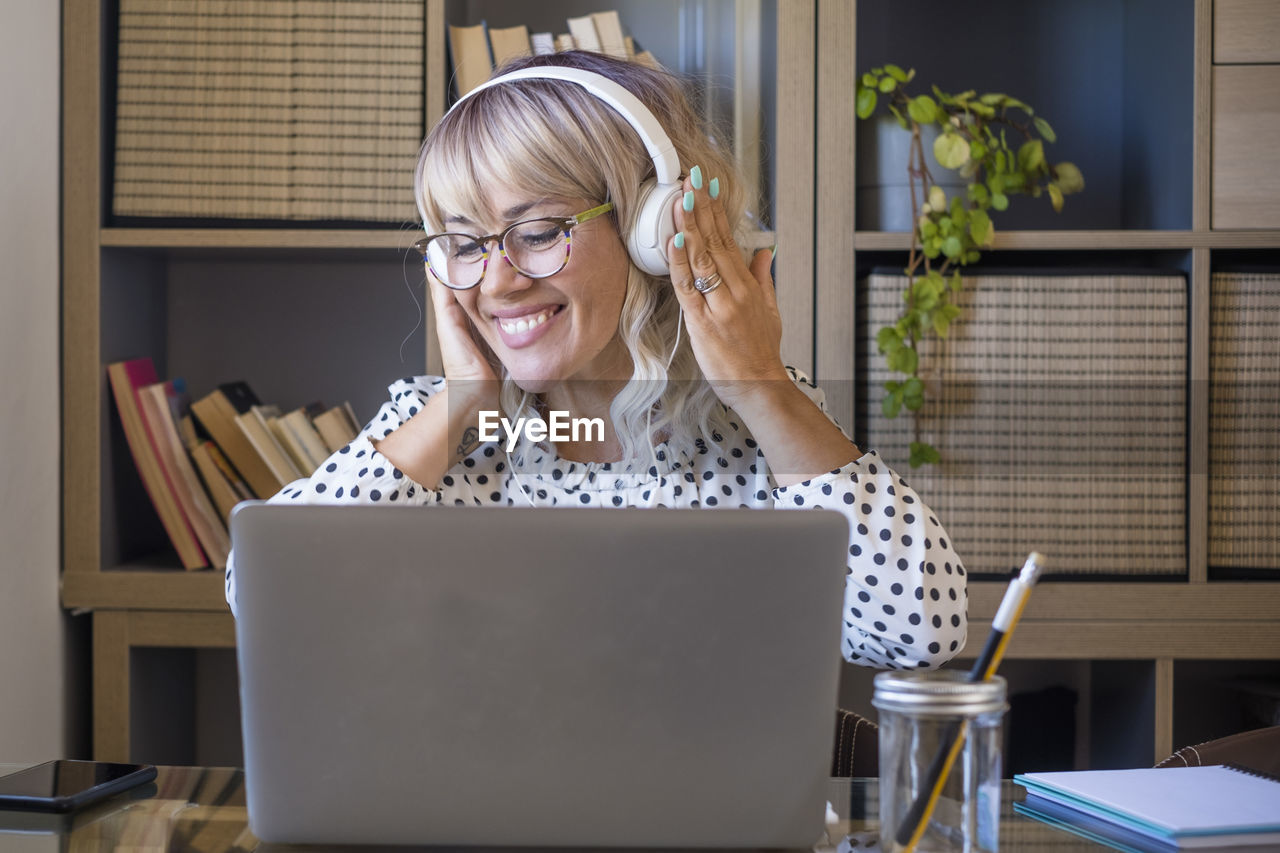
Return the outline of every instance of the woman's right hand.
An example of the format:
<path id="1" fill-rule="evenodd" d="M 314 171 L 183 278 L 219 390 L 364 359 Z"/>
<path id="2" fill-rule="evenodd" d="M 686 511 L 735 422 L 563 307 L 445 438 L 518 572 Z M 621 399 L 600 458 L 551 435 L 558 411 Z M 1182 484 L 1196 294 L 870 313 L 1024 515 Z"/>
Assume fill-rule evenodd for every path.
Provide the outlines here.
<path id="1" fill-rule="evenodd" d="M 451 383 L 489 382 L 496 383 L 497 377 L 491 364 L 473 336 L 470 320 L 456 298 L 455 292 L 441 283 L 427 269 L 426 276 L 433 306 L 437 337 L 440 347 L 444 376 Z"/>
<path id="2" fill-rule="evenodd" d="M 436 332 L 440 346 L 446 387 L 431 397 L 414 416 L 376 443 L 376 448 L 400 470 L 425 487 L 436 489 L 448 470 L 480 446 L 478 423 L 479 411 L 499 409 L 499 381 L 491 364 L 471 334 L 471 322 L 451 290 L 438 282 L 428 271 L 427 279 L 432 301 Z"/>

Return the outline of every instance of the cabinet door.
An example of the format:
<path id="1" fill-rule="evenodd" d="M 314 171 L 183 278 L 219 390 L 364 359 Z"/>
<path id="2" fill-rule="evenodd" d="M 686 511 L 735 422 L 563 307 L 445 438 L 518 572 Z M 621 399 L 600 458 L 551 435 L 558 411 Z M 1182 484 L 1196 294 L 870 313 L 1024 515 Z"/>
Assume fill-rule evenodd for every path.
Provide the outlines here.
<path id="1" fill-rule="evenodd" d="M 1213 70 L 1212 167 L 1212 224 L 1215 229 L 1259 229 L 1280 227 L 1280 150 L 1273 144 L 1280 132 L 1280 64 L 1266 65 L 1215 66 Z"/>

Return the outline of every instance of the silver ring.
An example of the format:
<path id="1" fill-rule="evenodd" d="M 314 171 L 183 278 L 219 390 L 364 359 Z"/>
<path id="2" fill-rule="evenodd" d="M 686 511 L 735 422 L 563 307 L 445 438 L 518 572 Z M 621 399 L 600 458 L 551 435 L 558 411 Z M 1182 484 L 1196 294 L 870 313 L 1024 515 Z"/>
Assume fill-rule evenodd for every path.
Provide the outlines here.
<path id="1" fill-rule="evenodd" d="M 694 289 L 705 296 L 708 293 L 719 287 L 722 282 L 721 277 L 718 272 L 714 272 L 710 275 L 705 277 L 696 277 L 693 282 Z"/>

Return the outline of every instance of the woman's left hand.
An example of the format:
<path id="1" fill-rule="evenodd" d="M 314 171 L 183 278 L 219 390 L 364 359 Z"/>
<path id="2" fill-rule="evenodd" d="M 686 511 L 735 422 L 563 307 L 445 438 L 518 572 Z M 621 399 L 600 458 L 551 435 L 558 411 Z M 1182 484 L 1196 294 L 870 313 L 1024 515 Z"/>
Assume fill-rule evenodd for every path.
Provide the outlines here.
<path id="1" fill-rule="evenodd" d="M 773 252 L 764 249 L 754 254 L 749 267 L 733 237 L 721 202 L 710 193 L 715 184 L 699 174 L 698 187 L 691 175 L 684 180 L 685 196 L 676 202 L 675 221 L 678 232 L 668 248 L 672 281 L 684 312 L 694 354 L 709 383 L 725 406 L 741 410 L 743 403 L 781 383 L 792 385 L 783 365 L 780 352 L 782 327 L 770 271 Z M 700 292 L 694 284 L 699 280 L 710 289 Z"/>

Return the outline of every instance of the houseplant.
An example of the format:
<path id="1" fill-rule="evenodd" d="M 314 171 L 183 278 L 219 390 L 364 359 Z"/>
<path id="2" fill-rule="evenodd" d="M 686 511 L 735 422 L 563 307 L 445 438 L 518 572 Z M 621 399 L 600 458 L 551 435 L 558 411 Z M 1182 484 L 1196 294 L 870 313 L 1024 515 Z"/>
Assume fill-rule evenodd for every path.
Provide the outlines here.
<path id="1" fill-rule="evenodd" d="M 890 371 L 905 378 L 886 381 L 881 405 L 885 417 L 896 418 L 904 408 L 913 414 L 925 405 L 928 370 L 921 357 L 921 344 L 933 337 L 944 339 L 962 311 L 951 299 L 962 290 L 961 268 L 980 260 L 982 250 L 993 246 L 995 231 L 991 215 L 1008 209 L 1010 195 L 1048 196 L 1055 211 L 1061 211 L 1065 196 L 1084 189 L 1082 172 L 1071 162 L 1048 163 L 1044 146 L 1057 140 L 1051 125 L 1028 105 L 1007 94 L 967 91 L 952 95 L 932 85 L 932 94 L 912 94 L 907 90 L 916 73 L 890 64 L 862 73 L 856 89 L 856 115 L 867 120 L 883 105 L 908 134 L 903 143 L 910 146 L 908 165 L 912 231 L 902 311 L 895 323 L 877 330 L 877 346 Z M 964 193 L 950 196 L 935 182 L 926 163 L 922 131 L 935 126 L 939 129 L 931 149 L 935 160 L 943 169 L 954 170 L 965 183 Z M 917 435 L 910 446 L 910 466 L 940 462 L 940 453 Z"/>

